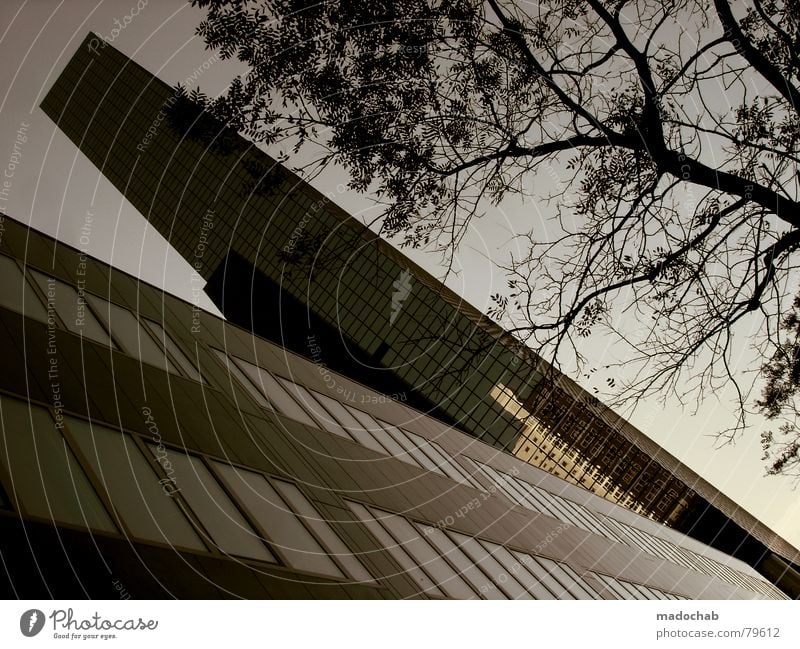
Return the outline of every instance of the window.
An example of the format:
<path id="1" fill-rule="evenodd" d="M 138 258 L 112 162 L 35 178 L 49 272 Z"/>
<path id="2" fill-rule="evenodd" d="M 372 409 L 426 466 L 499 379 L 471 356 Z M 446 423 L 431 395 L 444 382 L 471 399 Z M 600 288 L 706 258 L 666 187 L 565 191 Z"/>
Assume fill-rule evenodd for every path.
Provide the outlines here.
<path id="1" fill-rule="evenodd" d="M 624 543 L 621 536 L 609 528 L 597 515 L 584 507 L 581 507 L 576 505 L 576 507 L 580 507 L 580 510 L 586 520 L 598 528 L 598 533 L 608 538 L 621 543 Z"/>
<path id="2" fill-rule="evenodd" d="M 225 553 L 267 561 L 275 563 L 275 558 L 252 529 L 235 505 L 226 494 L 200 459 L 171 449 L 168 458 L 174 473 L 175 487 L 187 502 L 216 545 Z M 158 452 L 155 446 L 149 445 L 154 454 L 158 458 Z"/>
<path id="3" fill-rule="evenodd" d="M 427 470 L 441 474 L 441 472 L 436 464 L 427 455 L 417 448 L 405 434 L 405 432 L 394 426 L 386 424 L 386 429 L 395 442 L 402 448 L 401 452 L 398 456 L 400 459 L 407 458 L 405 461 L 416 464 Z"/>
<path id="4" fill-rule="evenodd" d="M 14 260 L 4 255 L 0 255 L 0 275 L 4 279 L 0 283 L 0 306 L 2 306 L 43 322 L 47 322 L 47 312 L 38 296 L 26 280 L 20 268 Z"/>
<path id="5" fill-rule="evenodd" d="M 276 479 L 274 485 L 286 501 L 290 503 L 294 510 L 315 533 L 320 540 L 345 568 L 352 577 L 361 581 L 373 581 L 372 577 L 359 560 L 354 556 L 327 522 L 321 519 L 311 503 L 294 484 Z"/>
<path id="6" fill-rule="evenodd" d="M 630 595 L 630 599 L 639 600 L 644 599 L 648 599 L 641 589 L 637 588 L 635 584 L 626 581 L 620 580 L 615 580 L 621 590 L 628 592 Z"/>
<path id="7" fill-rule="evenodd" d="M 186 355 L 181 347 L 164 329 L 160 324 L 152 320 L 145 318 L 141 318 L 145 324 L 165 348 L 172 359 L 182 370 L 185 375 L 197 381 L 202 381 L 202 377 L 195 362 Z"/>
<path id="8" fill-rule="evenodd" d="M 554 517 L 571 524 L 586 531 L 593 532 L 593 530 L 575 516 L 570 506 L 571 503 L 547 491 L 525 484 L 523 485 L 528 488 L 528 493 L 540 500 L 547 503 L 549 510 Z"/>
<path id="9" fill-rule="evenodd" d="M 371 432 L 369 425 L 365 426 L 356 415 L 359 411 L 353 409 L 337 400 L 312 390 L 313 395 L 338 421 L 346 432 L 358 443 L 379 453 L 392 455 L 376 438 L 375 433 Z M 380 430 L 380 426 L 375 422 L 373 430 Z"/>
<path id="10" fill-rule="evenodd" d="M 537 500 L 529 490 L 525 490 L 523 484 L 504 473 L 498 472 L 494 472 L 500 487 L 504 487 L 505 494 L 520 505 L 537 512 L 553 516 L 549 508 L 543 503 Z"/>
<path id="11" fill-rule="evenodd" d="M 480 541 L 484 546 L 493 551 L 493 555 L 503 566 L 512 575 L 533 595 L 535 599 L 553 599 L 555 595 L 547 589 L 533 573 L 529 571 L 526 565 L 521 562 L 506 548 L 496 544 L 490 544 L 486 541 Z"/>
<path id="12" fill-rule="evenodd" d="M 230 489 L 249 512 L 254 520 L 259 523 L 272 542 L 274 547 L 285 557 L 288 564 L 299 569 L 331 577 L 342 578 L 343 574 L 308 530 L 289 508 L 285 502 L 263 475 L 247 470 L 237 468 L 218 462 L 214 462 L 215 469 L 221 476 Z"/>
<path id="13" fill-rule="evenodd" d="M 70 417 L 67 421 L 68 426 L 83 454 L 109 495 L 112 505 L 134 537 L 200 550 L 207 549 L 173 498 L 167 497 L 157 474 L 130 436 L 108 428 Z"/>
<path id="14" fill-rule="evenodd" d="M 32 269 L 31 274 L 46 297 L 48 304 L 53 303 L 56 312 L 66 328 L 72 332 L 109 346 L 113 346 L 107 331 L 94 315 L 88 306 L 84 296 L 80 295 L 73 286 L 47 276 Z"/>
<path id="15" fill-rule="evenodd" d="M 381 545 L 391 555 L 401 568 L 418 586 L 422 592 L 435 597 L 444 597 L 444 595 L 430 578 L 409 555 L 386 531 L 382 525 L 377 521 L 374 515 L 361 504 L 353 502 L 347 502 L 349 507 Z"/>
<path id="16" fill-rule="evenodd" d="M 391 456 L 395 455 L 386 442 L 388 435 L 378 422 L 366 413 L 346 405 L 345 406 L 350 414 L 358 423 L 359 428 L 350 431 L 352 436 L 361 444 L 379 453 Z M 396 448 L 400 453 L 404 453 L 402 448 L 391 440 Z"/>
<path id="17" fill-rule="evenodd" d="M 419 443 L 445 473 L 450 477 L 456 481 L 464 483 L 482 490 L 482 486 L 474 480 L 470 474 L 460 465 L 458 461 L 437 444 L 426 440 L 412 433 L 408 433 L 419 441 Z"/>
<path id="18" fill-rule="evenodd" d="M 140 325 L 140 320 L 129 310 L 95 296 L 89 295 L 88 300 L 105 321 L 108 327 L 125 352 L 145 363 L 176 373 L 176 368 L 165 355 L 163 350 L 146 329 Z"/>
<path id="19" fill-rule="evenodd" d="M 432 544 L 442 556 L 446 557 L 466 580 L 471 584 L 476 591 L 488 599 L 508 599 L 494 584 L 491 580 L 442 530 L 428 525 L 416 524 L 428 542 Z"/>
<path id="20" fill-rule="evenodd" d="M 56 425 L 47 409 L 8 397 L 0 397 L 0 413 L 2 417 L 3 451 L 0 458 L 11 482 L 10 486 L 27 514 L 55 521 L 106 531 L 116 531 L 116 528 L 74 455 L 57 429 Z M 13 464 L 7 458 L 14 458 Z"/>
<path id="21" fill-rule="evenodd" d="M 261 392 L 244 373 L 235 362 L 232 361 L 224 352 L 212 348 L 214 352 L 232 375 L 261 407 L 272 410 L 272 407 Z"/>
<path id="22" fill-rule="evenodd" d="M 375 420 L 379 423 L 380 427 L 375 433 L 376 437 L 380 442 L 392 455 L 402 460 L 420 466 L 407 453 L 403 447 L 397 442 L 395 435 L 401 434 L 396 428 L 394 435 L 389 432 L 395 427 L 381 420 Z"/>
<path id="23" fill-rule="evenodd" d="M 593 573 L 595 577 L 599 579 L 609 592 L 613 594 L 617 599 L 626 600 L 631 600 L 639 598 L 630 591 L 622 586 L 618 580 L 599 573 Z"/>
<path id="24" fill-rule="evenodd" d="M 576 599 L 558 580 L 557 581 L 538 559 L 527 554 L 512 550 L 512 555 L 531 572 L 538 581 L 554 594 L 557 599 Z"/>
<path id="25" fill-rule="evenodd" d="M 475 563 L 488 573 L 495 585 L 505 593 L 510 599 L 530 599 L 531 595 L 522 586 L 490 553 L 478 540 L 455 531 L 451 530 L 447 533 L 469 557 Z M 489 544 L 490 548 L 496 544 Z"/>
<path id="26" fill-rule="evenodd" d="M 541 513 L 545 513 L 546 509 L 534 506 L 533 502 L 515 485 L 510 476 L 495 470 L 490 466 L 470 460 L 473 465 L 477 466 L 479 470 L 489 477 L 496 486 L 500 489 L 503 494 L 513 502 L 532 510 Z"/>
<path id="27" fill-rule="evenodd" d="M 400 516 L 371 510 L 392 536 L 433 578 L 441 590 L 445 592 L 447 596 L 456 599 L 476 599 L 476 594 L 469 586 L 440 555 L 417 531 L 406 519 Z"/>
<path id="28" fill-rule="evenodd" d="M 278 380 L 285 390 L 285 391 L 294 396 L 301 405 L 301 407 L 305 407 L 315 421 L 314 426 L 350 440 L 352 441 L 352 437 L 326 409 L 321 404 L 310 391 L 303 386 L 278 376 Z"/>
<path id="29" fill-rule="evenodd" d="M 328 412 L 332 414 L 336 419 L 348 432 L 352 432 L 352 429 L 363 430 L 361 425 L 350 413 L 341 402 L 326 395 L 312 390 L 311 393 L 325 408 Z"/>
<path id="30" fill-rule="evenodd" d="M 253 383 L 267 398 L 281 414 L 318 429 L 319 424 L 312 419 L 270 373 L 249 362 L 234 357 L 235 361 Z"/>
<path id="31" fill-rule="evenodd" d="M 575 599 L 595 599 L 596 597 L 583 585 L 583 581 L 577 573 L 568 565 L 559 563 L 544 557 L 537 557 L 536 561 L 544 566 L 550 573 L 555 578 L 572 594 Z"/>

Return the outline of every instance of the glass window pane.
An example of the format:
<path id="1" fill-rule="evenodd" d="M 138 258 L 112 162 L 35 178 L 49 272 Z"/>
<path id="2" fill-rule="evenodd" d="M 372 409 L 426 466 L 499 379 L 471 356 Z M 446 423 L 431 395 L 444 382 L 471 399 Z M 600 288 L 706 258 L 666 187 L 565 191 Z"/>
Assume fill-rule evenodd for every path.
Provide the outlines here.
<path id="1" fill-rule="evenodd" d="M 382 425 L 373 417 L 369 414 L 348 404 L 343 404 L 348 410 L 351 415 L 357 419 L 361 426 L 370 432 L 373 433 L 384 430 Z"/>
<path id="2" fill-rule="evenodd" d="M 378 421 L 382 428 L 382 432 L 379 430 L 374 433 L 376 437 L 387 449 L 391 454 L 399 459 L 415 465 L 419 466 L 417 462 L 410 458 L 404 448 L 396 441 L 395 437 L 390 434 L 391 425 L 383 421 Z M 400 435 L 399 430 L 396 434 Z"/>
<path id="3" fill-rule="evenodd" d="M 612 588 L 617 592 L 620 598 L 626 600 L 634 600 L 639 599 L 638 593 L 629 587 L 626 583 L 621 580 L 617 580 L 607 576 L 607 581 Z"/>
<path id="4" fill-rule="evenodd" d="M 464 468 L 440 446 L 434 442 L 427 441 L 422 439 L 422 447 L 432 458 L 447 474 L 451 478 L 459 482 L 462 482 L 471 486 L 475 486 L 472 482 L 471 478 Z"/>
<path id="5" fill-rule="evenodd" d="M 393 456 L 404 462 L 408 462 L 405 452 L 402 447 L 393 439 L 382 425 L 378 423 L 378 420 L 357 408 L 344 404 L 348 411 L 357 419 L 364 431 L 361 435 L 365 437 L 362 441 L 357 432 L 353 435 L 365 446 L 369 446 L 377 451 L 380 447 L 383 449 L 382 453 Z M 372 441 L 367 444 L 366 435 L 369 435 Z M 415 466 L 418 466 L 416 462 L 409 462 Z M 396 457 L 399 455 L 403 457 Z"/>
<path id="6" fill-rule="evenodd" d="M 292 507 L 297 514 L 301 516 L 306 524 L 312 528 L 314 532 L 331 553 L 332 552 L 344 567 L 350 576 L 360 581 L 375 581 L 360 561 L 350 550 L 326 521 L 322 519 L 312 504 L 294 484 L 279 480 L 274 480 L 273 484 Z"/>
<path id="7" fill-rule="evenodd" d="M 530 599 L 530 595 L 525 590 L 505 569 L 476 539 L 448 529 L 448 534 L 471 559 L 490 575 L 495 584 L 511 599 Z"/>
<path id="8" fill-rule="evenodd" d="M 603 574 L 595 573 L 595 574 L 603 583 L 618 599 L 627 600 L 631 600 L 635 599 L 631 592 L 621 586 L 621 584 L 617 580 Z"/>
<path id="9" fill-rule="evenodd" d="M 619 586 L 630 594 L 631 598 L 637 600 L 646 599 L 633 583 L 622 580 L 618 580 Z"/>
<path id="10" fill-rule="evenodd" d="M 197 381 L 203 381 L 198 369 L 196 363 L 185 354 L 183 350 L 165 330 L 160 324 L 152 320 L 142 318 L 147 326 L 151 328 L 157 340 L 160 341 L 172 358 L 180 367 L 185 375 Z"/>
<path id="11" fill-rule="evenodd" d="M 512 478 L 501 472 L 496 472 L 495 481 L 507 497 L 521 506 L 541 513 L 546 513 L 547 511 L 536 503 Z"/>
<path id="12" fill-rule="evenodd" d="M 601 536 L 605 536 L 604 531 L 598 526 L 594 520 L 585 515 L 585 511 L 581 506 L 573 502 L 564 499 L 563 502 L 568 504 L 569 511 L 570 511 L 574 518 L 578 520 L 582 529 Z"/>
<path id="13" fill-rule="evenodd" d="M 219 472 L 230 489 L 249 512 L 254 520 L 259 522 L 273 544 L 285 557 L 288 564 L 298 569 L 333 577 L 340 578 L 345 577 L 336 565 L 327 555 L 325 551 L 292 512 L 281 497 L 263 475 L 214 461 L 215 469 Z"/>
<path id="14" fill-rule="evenodd" d="M 224 552 L 271 562 L 275 559 L 200 459 L 170 449 L 169 460 L 173 473 L 175 487 L 186 500 L 217 546 Z M 158 457 L 158 449 L 150 444 L 151 451 Z"/>
<path id="15" fill-rule="evenodd" d="M 529 485 L 525 485 L 532 494 L 547 502 L 554 516 L 560 520 L 568 523 L 583 530 L 584 526 L 572 513 L 567 502 L 567 501 L 545 490 Z"/>
<path id="16" fill-rule="evenodd" d="M 498 471 L 487 465 L 470 460 L 485 475 L 492 481 L 497 488 L 506 498 L 519 505 L 543 514 L 540 507 L 535 506 L 517 486 L 513 484 L 511 477 Z"/>
<path id="17" fill-rule="evenodd" d="M 480 540 L 481 544 L 493 553 L 493 555 L 514 578 L 521 583 L 524 588 L 536 599 L 554 599 L 554 595 L 515 557 L 504 547 L 494 544 L 490 544 L 488 541 Z"/>
<path id="18" fill-rule="evenodd" d="M 47 312 L 39 297 L 24 278 L 23 273 L 13 259 L 0 254 L 0 276 L 2 280 L 0 284 L 0 305 L 46 323 L 47 320 Z"/>
<path id="19" fill-rule="evenodd" d="M 429 471 L 437 473 L 441 475 L 441 471 L 435 463 L 431 459 L 415 446 L 404 430 L 392 426 L 386 429 L 396 442 L 403 448 L 403 453 L 399 456 L 399 460 L 405 458 L 407 462 L 417 465 Z"/>
<path id="20" fill-rule="evenodd" d="M 160 345 L 156 342 L 147 329 L 141 326 L 136 316 L 130 311 L 115 304 L 94 296 L 88 295 L 88 300 L 105 321 L 116 340 L 121 344 L 124 351 L 145 363 L 176 373 L 174 365 L 169 361 Z"/>
<path id="21" fill-rule="evenodd" d="M 666 600 L 670 599 L 667 594 L 659 589 L 648 587 L 647 590 L 651 595 L 651 599 L 655 599 Z"/>
<path id="22" fill-rule="evenodd" d="M 604 521 L 606 526 L 610 528 L 619 535 L 622 543 L 630 547 L 638 547 L 638 545 L 627 531 L 624 526 L 611 517 L 607 515 Z"/>
<path id="23" fill-rule="evenodd" d="M 535 489 L 531 489 L 524 493 L 532 504 L 542 513 L 556 519 L 561 520 L 563 516 L 559 511 L 554 508 L 552 502 L 543 496 L 542 493 Z"/>
<path id="24" fill-rule="evenodd" d="M 364 446 L 382 454 L 388 453 L 374 437 L 372 433 L 365 429 L 364 425 L 351 413 L 351 409 L 339 401 L 321 393 L 312 390 L 311 392 L 316 399 L 331 413 L 349 435 L 357 442 Z"/>
<path id="25" fill-rule="evenodd" d="M 270 373 L 253 364 L 238 358 L 233 359 L 253 382 L 266 396 L 271 403 L 284 415 L 318 429 L 320 425 L 312 419 Z"/>
<path id="26" fill-rule="evenodd" d="M 146 458 L 128 435 L 96 424 L 70 417 L 67 421 L 69 429 L 96 475 L 108 493 L 112 504 L 132 534 L 136 537 L 204 551 L 205 546 L 180 508 L 172 498 L 166 496 L 164 485 Z"/>
<path id="27" fill-rule="evenodd" d="M 558 567 L 571 578 L 574 583 L 574 586 L 570 585 L 570 590 L 580 599 L 598 599 L 598 595 L 594 590 L 572 567 L 565 563 L 557 563 Z M 582 592 L 585 596 L 578 596 L 578 592 Z M 577 593 L 574 589 L 578 589 Z"/>
<path id="28" fill-rule="evenodd" d="M 338 422 L 344 426 L 346 430 L 363 428 L 359 422 L 352 416 L 341 402 L 317 391 L 311 391 L 315 398 L 321 402 L 329 412 L 335 416 Z"/>
<path id="29" fill-rule="evenodd" d="M 450 465 L 450 460 L 446 457 L 438 452 L 436 448 L 426 440 L 418 435 L 407 430 L 403 430 L 413 444 L 418 448 L 420 452 L 428 456 L 436 467 L 436 471 L 449 477 L 457 482 L 462 482 L 463 480 L 459 473 Z"/>
<path id="30" fill-rule="evenodd" d="M 473 487 L 482 491 L 486 491 L 484 486 L 474 477 L 470 469 L 463 466 L 456 457 L 447 454 L 445 450 L 438 444 L 431 442 L 431 446 L 439 452 L 439 454 L 448 458 L 453 467 L 462 477 L 463 482 Z M 465 458 L 465 456 L 461 456 L 460 457 Z"/>
<path id="31" fill-rule="evenodd" d="M 430 574 L 447 596 L 456 599 L 474 599 L 478 596 L 468 585 L 439 554 L 418 532 L 405 518 L 393 514 L 378 515 L 382 523 L 398 543 Z"/>
<path id="32" fill-rule="evenodd" d="M 554 578 L 546 568 L 533 557 L 527 554 L 511 550 L 512 554 L 522 563 L 526 566 L 533 575 L 550 591 L 554 594 L 557 599 L 575 599 L 573 595 L 559 582 Z"/>
<path id="33" fill-rule="evenodd" d="M 594 599 L 568 571 L 564 569 L 565 567 L 550 559 L 540 556 L 535 559 L 577 599 Z"/>
<path id="34" fill-rule="evenodd" d="M 112 344 L 105 329 L 95 317 L 87 306 L 84 298 L 79 295 L 75 288 L 70 285 L 47 276 L 37 271 L 31 271 L 32 276 L 44 293 L 49 303 L 52 302 L 57 313 L 69 331 L 107 345 Z"/>
<path id="35" fill-rule="evenodd" d="M 444 598 L 443 594 L 430 578 L 417 564 L 401 546 L 388 534 L 384 528 L 364 506 L 348 500 L 347 504 L 375 538 L 389 553 L 400 566 L 404 573 L 408 575 L 419 587 L 421 591 L 431 596 Z"/>
<path id="36" fill-rule="evenodd" d="M 491 557 L 501 565 L 506 580 L 505 584 L 508 591 L 515 590 L 519 587 L 521 594 L 515 595 L 515 599 L 534 599 L 533 594 L 522 585 L 522 581 L 518 575 L 523 569 L 520 563 L 514 559 L 502 545 L 483 539 L 476 539 L 475 539 L 481 547 L 490 553 Z M 506 557 L 506 561 L 501 560 Z"/>
<path id="37" fill-rule="evenodd" d="M 303 386 L 281 377 L 277 377 L 279 381 L 288 393 L 292 395 L 311 416 L 317 422 L 316 427 L 323 429 L 352 441 L 352 437 L 330 412 L 324 407 L 314 394 Z"/>
<path id="38" fill-rule="evenodd" d="M 80 465 L 58 430 L 48 410 L 17 399 L 1 396 L 0 401 L 3 438 L 0 442 L 0 460 L 5 468 L 17 497 L 28 514 L 60 522 L 107 531 L 117 530 Z"/>
<path id="39" fill-rule="evenodd" d="M 428 541 L 459 570 L 460 574 L 482 595 L 488 599 L 494 599 L 507 600 L 507 596 L 495 586 L 486 574 L 465 554 L 455 544 L 442 530 L 434 527 L 417 523 L 417 526 Z"/>
<path id="40" fill-rule="evenodd" d="M 604 523 L 600 516 L 600 515 L 585 508 L 583 508 L 584 515 L 590 520 L 594 521 L 602 535 L 615 541 L 622 543 L 625 543 L 621 536 Z"/>
<path id="41" fill-rule="evenodd" d="M 230 359 L 224 352 L 212 348 L 214 352 L 229 371 L 230 375 L 234 377 L 241 385 L 261 407 L 271 410 L 273 409 L 271 405 L 266 399 L 260 390 L 252 382 L 248 376 L 244 374 L 237 364 Z"/>
<path id="42" fill-rule="evenodd" d="M 644 586 L 637 584 L 633 583 L 629 583 L 630 588 L 631 587 L 640 594 L 639 599 L 648 600 L 657 599 L 654 593 L 648 588 Z"/>
<path id="43" fill-rule="evenodd" d="M 357 442 L 365 447 L 383 455 L 392 456 L 380 443 L 371 432 L 361 428 L 349 428 L 348 431 L 351 437 Z"/>

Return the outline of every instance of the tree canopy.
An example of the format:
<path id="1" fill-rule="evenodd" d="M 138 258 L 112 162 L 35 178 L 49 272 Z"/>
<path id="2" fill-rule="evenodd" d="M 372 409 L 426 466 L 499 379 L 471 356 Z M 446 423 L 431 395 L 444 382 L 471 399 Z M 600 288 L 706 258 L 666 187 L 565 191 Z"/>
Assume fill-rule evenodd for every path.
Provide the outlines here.
<path id="1" fill-rule="evenodd" d="M 513 196 L 528 196 L 551 207 L 553 217 L 543 228 L 532 215 L 523 254 L 507 259 L 508 291 L 494 295 L 493 316 L 538 353 L 557 362 L 566 352 L 581 362 L 580 341 L 587 336 L 614 336 L 624 348 L 625 366 L 613 384 L 619 401 L 657 395 L 698 401 L 711 392 L 733 387 L 739 405 L 729 435 L 747 426 L 746 414 L 754 409 L 783 423 L 776 435 L 764 435 L 765 457 L 774 473 L 800 470 L 794 399 L 800 382 L 800 304 L 795 259 L 800 237 L 797 166 L 800 143 L 800 4 L 799 0 L 738 2 L 718 0 L 541 0 L 323 0 L 193 0 L 208 13 L 197 30 L 209 47 L 248 66 L 221 98 L 201 98 L 207 111 L 258 144 L 285 144 L 290 153 L 310 144 L 319 151 L 318 164 L 336 164 L 348 173 L 351 189 L 371 194 L 386 207 L 381 229 L 406 245 L 455 250 L 474 218 Z M 747 379 L 735 360 L 745 343 L 754 347 L 755 371 Z"/>

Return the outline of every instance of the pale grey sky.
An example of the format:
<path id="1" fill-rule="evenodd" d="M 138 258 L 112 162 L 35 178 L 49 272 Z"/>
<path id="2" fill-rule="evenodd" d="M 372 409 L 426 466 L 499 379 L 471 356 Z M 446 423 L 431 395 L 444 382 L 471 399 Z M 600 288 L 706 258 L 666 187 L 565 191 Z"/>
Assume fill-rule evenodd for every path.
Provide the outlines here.
<path id="1" fill-rule="evenodd" d="M 28 124 L 20 161 L 15 170 L 7 201 L 0 201 L 0 210 L 71 245 L 77 245 L 87 211 L 94 214 L 94 226 L 87 252 L 186 299 L 191 299 L 191 270 L 156 232 L 147 229 L 147 223 L 37 107 L 87 32 L 93 31 L 111 40 L 113 45 L 170 84 L 182 81 L 210 56 L 193 30 L 203 15 L 179 0 L 1 0 L 0 11 L 0 119 L 0 165 L 7 165 L 20 127 Z M 734 445 L 714 451 L 714 435 L 730 406 L 723 396 L 707 399 L 696 415 L 647 403 L 641 404 L 631 419 L 633 423 L 737 502 L 793 543 L 800 547 L 800 498 L 787 477 L 765 477 L 760 448 L 760 429 L 751 430 Z M 490 259 L 508 257 L 511 233 L 544 225 L 544 216 L 535 203 L 515 203 L 477 220 L 457 258 L 460 272 L 451 278 L 448 285 L 481 310 L 486 310 L 490 293 L 504 288 L 505 278 Z M 237 70 L 235 63 L 215 63 L 197 80 L 201 88 L 210 94 L 219 93 Z M 377 213 L 367 198 L 344 192 L 336 201 L 357 217 L 370 221 Z M 441 275 L 437 255 L 413 252 L 412 259 L 436 275 Z M 345 179 L 334 170 L 313 182 L 321 191 L 329 191 Z"/>

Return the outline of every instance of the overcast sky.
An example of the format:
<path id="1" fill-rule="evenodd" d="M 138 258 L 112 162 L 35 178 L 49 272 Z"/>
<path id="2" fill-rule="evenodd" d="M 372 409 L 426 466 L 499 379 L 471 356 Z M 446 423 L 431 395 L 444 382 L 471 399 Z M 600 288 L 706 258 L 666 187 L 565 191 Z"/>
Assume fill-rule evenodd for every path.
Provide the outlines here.
<path id="1" fill-rule="evenodd" d="M 0 0 L 0 78 L 0 165 L 5 167 L 21 127 L 26 127 L 27 141 L 21 149 L 21 161 L 15 170 L 7 201 L 0 201 L 0 210 L 69 244 L 77 245 L 86 212 L 95 214 L 89 253 L 185 299 L 191 299 L 191 270 L 157 233 L 147 227 L 147 222 L 48 119 L 37 106 L 87 33 L 91 30 L 111 40 L 113 45 L 169 84 L 185 81 L 210 55 L 194 31 L 203 14 L 176 0 L 27 0 Z M 641 404 L 630 420 L 643 431 L 796 546 L 800 547 L 800 496 L 786 477 L 765 477 L 760 448 L 760 429 L 751 430 L 734 445 L 715 450 L 713 434 L 731 406 L 723 399 L 708 398 L 696 415 L 652 404 Z M 504 288 L 505 279 L 490 259 L 507 256 L 512 232 L 527 230 L 543 218 L 535 204 L 516 204 L 500 209 L 475 224 L 457 258 L 457 273 L 448 285 L 481 310 L 486 310 L 490 293 Z M 217 94 L 238 70 L 235 63 L 218 62 L 205 71 L 197 82 L 207 94 Z M 369 222 L 378 214 L 367 198 L 344 193 L 336 201 L 357 217 Z M 413 260 L 439 277 L 438 256 L 415 252 Z M 326 193 L 345 179 L 334 170 L 313 183 Z"/>

